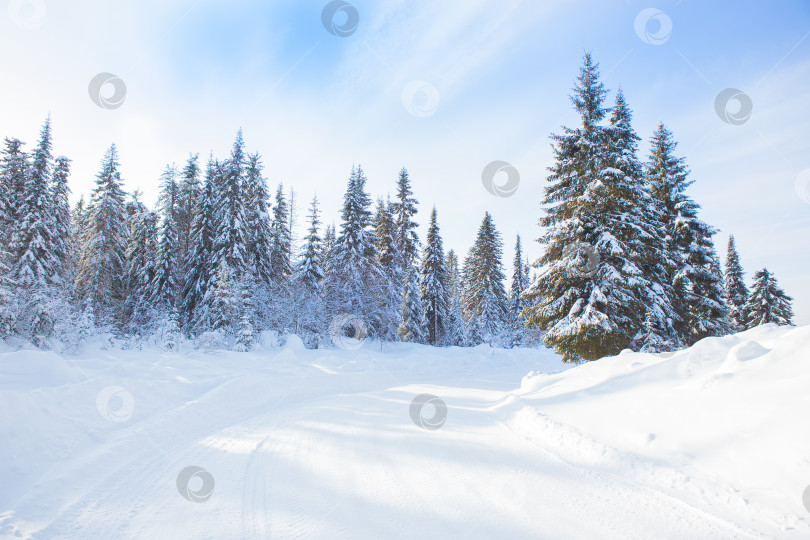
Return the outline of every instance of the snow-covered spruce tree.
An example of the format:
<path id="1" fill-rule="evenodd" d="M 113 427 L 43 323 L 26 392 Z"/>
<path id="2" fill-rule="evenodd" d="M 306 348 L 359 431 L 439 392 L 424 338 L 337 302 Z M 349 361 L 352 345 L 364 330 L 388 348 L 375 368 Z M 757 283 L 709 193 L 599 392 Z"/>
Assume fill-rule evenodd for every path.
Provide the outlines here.
<path id="1" fill-rule="evenodd" d="M 157 256 L 157 265 L 149 296 L 150 302 L 160 316 L 165 317 L 176 307 L 179 290 L 179 286 L 181 266 L 179 258 L 179 244 L 177 224 L 178 206 L 178 196 L 177 173 L 175 165 L 167 166 L 161 177 L 161 190 L 158 202 L 158 212 L 161 220 Z"/>
<path id="2" fill-rule="evenodd" d="M 88 303 L 93 309 L 96 321 L 103 324 L 115 322 L 120 312 L 124 297 L 124 289 L 123 280 L 128 232 L 125 199 L 119 167 L 117 149 L 113 144 L 102 159 L 102 167 L 96 178 L 96 185 L 91 196 L 82 243 L 76 282 L 76 289 L 80 300 Z"/>
<path id="3" fill-rule="evenodd" d="M 293 284 L 296 299 L 293 303 L 295 321 L 293 326 L 295 332 L 308 347 L 319 347 L 324 340 L 325 314 L 322 294 L 325 275 L 323 267 L 323 250 L 322 241 L 319 235 L 320 223 L 317 196 L 312 201 L 308 217 L 309 226 L 300 257 L 295 269 Z"/>
<path id="4" fill-rule="evenodd" d="M 6 195 L 6 202 L 8 210 L 7 223 L 9 244 L 14 225 L 20 217 L 20 213 L 23 208 L 26 195 L 26 183 L 31 165 L 29 156 L 23 149 L 24 143 L 18 139 L 5 138 L 4 146 L 0 160 L 0 182 Z"/>
<path id="5" fill-rule="evenodd" d="M 550 169 L 544 200 L 545 214 L 539 224 L 546 229 L 539 241 L 546 251 L 535 264 L 540 274 L 525 295 L 531 305 L 525 313 L 528 322 L 545 331 L 544 342 L 562 354 L 565 361 L 594 360 L 626 348 L 643 327 L 645 281 L 641 261 L 633 259 L 642 256 L 646 249 L 637 255 L 635 250 L 645 245 L 637 237 L 650 234 L 650 227 L 639 213 L 631 210 L 644 194 L 639 187 L 640 168 L 635 157 L 635 136 L 629 124 L 630 112 L 620 97 L 609 127 L 602 124 L 608 111 L 603 105 L 606 91 L 599 79 L 597 65 L 587 53 L 571 98 L 582 124 L 574 129 L 565 127 L 562 135 L 553 135 L 555 163 Z"/>
<path id="6" fill-rule="evenodd" d="M 674 152 L 677 145 L 668 129 L 661 123 L 651 139 L 651 153 L 646 172 L 646 176 L 659 207 L 662 221 L 669 241 L 668 250 L 671 261 L 668 272 L 674 291 L 673 307 L 680 320 L 678 327 L 681 341 L 689 346 L 704 337 L 724 335 L 728 330 L 726 319 L 728 310 L 724 298 L 722 278 L 714 268 L 716 257 L 712 236 L 717 231 L 696 217 L 700 206 L 685 194 L 685 190 L 691 183 L 683 158 L 675 157 Z"/>
<path id="7" fill-rule="evenodd" d="M 55 258 L 55 242 L 53 226 L 53 212 L 50 186 L 53 163 L 50 118 L 48 118 L 42 128 L 39 143 L 33 154 L 33 162 L 24 180 L 24 192 L 13 228 L 10 246 L 14 260 L 12 276 L 22 292 L 27 295 L 42 296 L 59 278 L 58 274 L 59 266 Z"/>
<path id="8" fill-rule="evenodd" d="M 292 275 L 292 239 L 289 218 L 289 207 L 283 191 L 283 186 L 279 184 L 276 193 L 270 226 L 271 238 L 269 259 L 272 272 L 272 279 L 269 292 L 272 298 L 272 303 L 268 303 L 267 316 L 267 325 L 282 334 L 290 331 L 291 320 L 289 316 L 291 299 L 290 279 Z"/>
<path id="9" fill-rule="evenodd" d="M 210 297 L 210 310 L 209 314 L 211 329 L 221 332 L 227 342 L 233 336 L 235 324 L 238 320 L 238 303 L 240 296 L 237 283 L 233 278 L 233 269 L 224 258 L 219 261 L 213 286 L 210 287 L 207 293 Z"/>
<path id="10" fill-rule="evenodd" d="M 233 282 L 239 282 L 248 269 L 249 258 L 247 252 L 247 240 L 249 236 L 246 219 L 242 184 L 245 180 L 246 170 L 246 156 L 241 128 L 233 145 L 230 157 L 222 164 L 221 173 L 217 175 L 217 187 L 216 220 L 217 228 L 214 243 L 214 265 L 218 268 L 224 263 L 227 267 L 227 274 Z"/>
<path id="11" fill-rule="evenodd" d="M 330 260 L 327 275 L 326 290 L 329 316 L 333 317 L 341 313 L 350 313 L 365 320 L 372 335 L 379 335 L 382 330 L 380 326 L 379 300 L 383 294 L 384 275 L 377 262 L 373 234 L 369 229 L 371 214 L 369 207 L 371 203 L 369 196 L 365 191 L 366 178 L 360 166 L 352 170 L 345 195 L 341 216 L 340 233 L 335 240 L 329 255 Z"/>
<path id="12" fill-rule="evenodd" d="M 529 288 L 528 274 L 524 264 L 524 255 L 521 243 L 520 235 L 516 235 L 515 254 L 513 261 L 513 271 L 509 294 L 509 308 L 510 322 L 513 334 L 511 345 L 517 345 L 521 344 L 524 331 L 523 311 L 528 305 L 526 301 L 522 296 L 523 292 Z"/>
<path id="13" fill-rule="evenodd" d="M 158 217 L 156 213 L 148 211 L 144 204 L 138 200 L 137 191 L 127 206 L 129 234 L 126 253 L 126 263 L 125 278 L 126 298 L 123 308 L 123 328 L 128 333 L 141 336 L 148 335 L 154 321 L 154 310 L 151 302 L 152 288 L 157 272 L 158 233 L 157 231 Z"/>
<path id="14" fill-rule="evenodd" d="M 445 326 L 445 331 L 444 344 L 448 346 L 466 346 L 468 342 L 465 322 L 462 315 L 461 302 L 461 276 L 458 258 L 455 252 L 451 249 L 447 254 L 445 263 L 447 279 L 448 305 L 447 319 Z"/>
<path id="15" fill-rule="evenodd" d="M 218 227 L 217 218 L 218 184 L 219 164 L 210 157 L 207 166 L 204 185 L 196 204 L 191 230 L 188 254 L 184 262 L 184 277 L 180 313 L 180 317 L 186 332 L 192 334 L 198 334 L 210 330 L 209 304 L 204 303 L 210 285 L 214 280 L 216 271 L 215 244 Z"/>
<path id="16" fill-rule="evenodd" d="M 201 172 L 198 154 L 191 154 L 181 172 L 178 189 L 175 214 L 175 218 L 178 237 L 178 261 L 182 262 L 186 260 L 191 243 L 192 229 L 197 204 L 202 191 Z"/>
<path id="17" fill-rule="evenodd" d="M 424 313 L 419 293 L 418 276 L 412 267 L 405 278 L 402 290 L 402 297 L 400 309 L 400 323 L 397 332 L 401 341 L 405 342 L 420 343 L 424 343 L 426 334 Z"/>
<path id="18" fill-rule="evenodd" d="M 393 205 L 389 202 L 385 202 L 379 198 L 373 221 L 374 239 L 377 261 L 385 279 L 381 284 L 381 295 L 379 299 L 380 319 L 380 339 L 391 341 L 397 339 L 397 331 L 400 320 L 399 310 L 401 302 L 402 270 L 401 262 L 402 260 L 395 237 L 395 224 L 393 214 Z"/>
<path id="19" fill-rule="evenodd" d="M 69 200 L 70 189 L 68 183 L 70 172 L 70 160 L 63 156 L 58 156 L 55 161 L 50 190 L 52 205 L 52 223 L 54 242 L 53 246 L 54 272 L 54 279 L 68 296 L 72 295 L 75 272 L 75 254 L 72 240 L 73 228 L 71 221 L 71 212 Z"/>
<path id="20" fill-rule="evenodd" d="M 395 200 L 392 204 L 392 210 L 394 221 L 394 235 L 398 250 L 401 259 L 399 264 L 401 269 L 400 277 L 404 278 L 409 269 L 417 260 L 420 243 L 416 230 L 419 225 L 413 219 L 418 211 L 418 202 L 413 196 L 407 170 L 403 167 L 400 172 L 397 181 L 397 191 Z"/>
<path id="21" fill-rule="evenodd" d="M 787 295 L 778 285 L 776 278 L 765 268 L 754 274 L 754 282 L 749 296 L 743 310 L 746 328 L 750 329 L 763 324 L 772 323 L 779 325 L 792 325 L 793 313 L 791 303 L 793 299 Z"/>
<path id="22" fill-rule="evenodd" d="M 273 258 L 277 256 L 275 242 L 276 231 L 271 226 L 268 208 L 269 204 L 269 195 L 265 179 L 262 174 L 263 167 L 258 152 L 248 156 L 246 179 L 244 186 L 246 205 L 246 217 L 248 225 L 248 252 L 250 272 L 254 280 L 266 288 L 271 282 L 274 275 Z"/>
<path id="23" fill-rule="evenodd" d="M 464 266 L 464 301 L 463 310 L 471 328 L 473 340 L 494 345 L 509 345 L 504 343 L 508 326 L 508 300 L 504 284 L 504 275 L 502 263 L 502 243 L 500 234 L 496 229 L 490 214 L 487 212 L 479 228 L 476 239 Z"/>
<path id="24" fill-rule="evenodd" d="M 283 187 L 280 183 L 276 191 L 275 202 L 272 212 L 271 230 L 272 238 L 270 253 L 270 262 L 272 267 L 273 277 L 276 283 L 283 283 L 292 275 L 291 250 L 291 237 L 288 220 L 288 206 L 283 191 Z"/>
<path id="25" fill-rule="evenodd" d="M 238 301 L 235 307 L 235 314 L 237 318 L 235 329 L 235 350 L 245 352 L 251 350 L 256 339 L 253 321 L 255 313 L 255 305 L 254 301 L 255 295 L 255 280 L 251 277 L 246 276 L 238 285 Z"/>
<path id="26" fill-rule="evenodd" d="M 744 281 L 744 274 L 736 247 L 734 236 L 730 235 L 728 241 L 724 283 L 725 287 L 726 297 L 730 309 L 729 314 L 733 330 L 738 331 L 745 328 L 744 309 L 749 293 Z"/>
<path id="27" fill-rule="evenodd" d="M 613 302 L 607 312 L 612 320 L 627 320 L 627 333 L 632 339 L 630 347 L 637 350 L 641 347 L 641 340 L 645 339 L 650 349 L 652 340 L 645 337 L 652 331 L 656 336 L 654 340 L 661 351 L 678 349 L 680 345 L 676 328 L 677 320 L 673 315 L 674 291 L 669 281 L 667 270 L 673 262 L 667 249 L 666 230 L 662 223 L 660 209 L 644 176 L 643 166 L 637 156 L 639 138 L 632 126 L 632 113 L 624 98 L 623 92 L 619 90 L 607 126 L 608 152 L 605 164 L 605 180 L 592 188 L 599 202 L 596 206 L 603 214 L 606 228 L 600 241 L 600 253 L 608 266 L 607 278 L 602 281 Z"/>
<path id="28" fill-rule="evenodd" d="M 449 305 L 443 243 L 437 221 L 437 212 L 435 206 L 432 210 L 420 270 L 420 296 L 425 318 L 427 343 L 436 346 L 444 343 Z"/>

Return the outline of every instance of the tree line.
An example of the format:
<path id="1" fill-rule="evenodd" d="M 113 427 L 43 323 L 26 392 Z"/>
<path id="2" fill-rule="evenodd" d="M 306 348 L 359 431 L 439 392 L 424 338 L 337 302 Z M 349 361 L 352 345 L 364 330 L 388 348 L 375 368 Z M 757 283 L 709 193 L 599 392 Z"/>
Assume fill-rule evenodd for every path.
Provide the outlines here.
<path id="1" fill-rule="evenodd" d="M 436 207 L 431 210 L 424 244 L 417 235 L 418 206 L 406 168 L 399 171 L 393 197 L 371 199 L 362 166 L 351 168 L 338 225 L 322 225 L 318 199 L 311 199 L 303 242 L 294 246 L 294 197 L 280 183 L 271 195 L 259 153 L 248 153 L 240 130 L 226 159 L 209 158 L 205 164 L 193 153 L 182 166 L 168 165 L 161 176 L 158 201 L 150 210 L 137 192 L 125 193 L 115 144 L 104 155 L 90 199 L 69 207 L 70 159 L 53 156 L 50 117 L 43 124 L 38 144 L 29 155 L 19 139 L 6 138 L 0 164 L 0 336 L 19 335 L 44 347 L 57 342 L 73 342 L 102 331 L 136 343 L 152 340 L 171 348 L 189 337 L 213 345 L 249 350 L 262 330 L 298 335 L 310 347 L 329 346 L 336 319 L 349 313 L 363 321 L 363 333 L 385 342 L 398 340 L 439 346 L 489 344 L 504 346 L 535 345 L 541 340 L 571 361 L 595 359 L 628 348 L 653 352 L 678 349 L 701 339 L 768 322 L 791 324 L 790 301 L 767 270 L 759 271 L 749 294 L 734 243 L 730 237 L 725 275 L 711 240 L 716 231 L 697 217 L 699 206 L 684 193 L 691 180 L 671 134 L 662 123 L 652 137 L 650 158 L 643 164 L 637 156 L 639 139 L 631 125 L 632 113 L 620 90 L 613 107 L 603 105 L 607 92 L 598 78 L 598 67 L 587 54 L 571 99 L 582 123 L 552 136 L 556 161 L 550 168 L 541 218 L 543 255 L 531 266 L 517 236 L 509 290 L 504 272 L 502 239 L 488 211 L 483 217 L 473 245 L 462 261 L 452 249 L 445 252 Z"/>

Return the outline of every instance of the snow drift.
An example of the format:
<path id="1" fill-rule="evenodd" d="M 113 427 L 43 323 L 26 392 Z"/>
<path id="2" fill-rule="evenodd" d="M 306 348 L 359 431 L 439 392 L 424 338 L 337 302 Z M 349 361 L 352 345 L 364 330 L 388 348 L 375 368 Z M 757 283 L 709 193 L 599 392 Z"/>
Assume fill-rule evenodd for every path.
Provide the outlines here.
<path id="1" fill-rule="evenodd" d="M 284 347 L 264 346 L 250 353 L 151 350 L 127 351 L 88 348 L 80 357 L 31 350 L 3 351 L 0 360 L 0 537 L 25 538 L 596 538 L 803 538 L 810 535 L 810 515 L 801 498 L 810 481 L 810 432 L 803 414 L 810 400 L 810 328 L 763 326 L 737 335 L 702 340 L 687 351 L 659 354 L 626 353 L 572 368 L 548 350 L 473 348 L 434 349 L 420 345 L 367 343 L 358 350 L 308 350 L 293 336 Z M 414 397 L 433 396 L 419 402 L 414 418 Z"/>

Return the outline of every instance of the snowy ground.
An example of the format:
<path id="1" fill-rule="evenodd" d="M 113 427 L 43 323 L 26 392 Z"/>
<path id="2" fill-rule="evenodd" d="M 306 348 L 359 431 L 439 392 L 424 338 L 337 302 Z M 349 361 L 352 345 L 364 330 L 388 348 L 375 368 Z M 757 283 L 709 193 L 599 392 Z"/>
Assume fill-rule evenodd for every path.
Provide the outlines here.
<path id="1" fill-rule="evenodd" d="M 76 356 L 30 351 L 0 353 L 0 538 L 370 538 L 808 538 L 810 515 L 801 498 L 810 481 L 810 431 L 805 413 L 810 409 L 810 327 L 782 328 L 767 326 L 734 336 L 705 340 L 686 352 L 659 355 L 627 354 L 572 368 L 546 350 L 437 349 L 401 344 L 368 344 L 357 350 L 308 351 L 292 340 L 285 348 L 266 347 L 254 353 L 222 353 L 96 350 Z M 427 392 L 446 404 L 446 421 L 430 430 L 439 402 L 414 411 L 421 428 L 411 417 L 411 401 Z"/>

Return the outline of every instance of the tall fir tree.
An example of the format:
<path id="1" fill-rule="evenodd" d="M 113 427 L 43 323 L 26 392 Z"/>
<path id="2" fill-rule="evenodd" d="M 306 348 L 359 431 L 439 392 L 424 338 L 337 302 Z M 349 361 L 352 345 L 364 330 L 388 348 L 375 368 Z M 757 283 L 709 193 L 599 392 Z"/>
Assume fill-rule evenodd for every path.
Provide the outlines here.
<path id="1" fill-rule="evenodd" d="M 323 244 L 320 234 L 320 221 L 317 197 L 314 197 L 311 203 L 308 219 L 309 225 L 295 270 L 293 281 L 294 300 L 291 306 L 291 312 L 294 319 L 293 330 L 308 346 L 317 347 L 321 345 L 325 323 L 325 309 L 323 295 L 323 285 L 325 278 Z"/>
<path id="2" fill-rule="evenodd" d="M 280 183 L 277 189 L 270 227 L 271 236 L 270 255 L 270 262 L 273 278 L 276 284 L 283 284 L 292 276 L 291 247 L 292 238 L 289 223 L 289 208 L 283 192 L 283 187 Z"/>
<path id="3" fill-rule="evenodd" d="M 220 275 L 226 276 L 234 283 L 238 283 L 248 270 L 249 258 L 247 251 L 248 232 L 243 193 L 243 185 L 246 173 L 246 156 L 241 128 L 237 134 L 230 156 L 222 165 L 216 178 L 217 189 L 216 218 L 217 229 L 214 244 L 215 261 L 214 266 L 218 268 L 225 263 L 227 270 L 217 271 L 213 281 L 218 280 Z M 231 288 L 230 284 L 226 287 Z"/>
<path id="4" fill-rule="evenodd" d="M 727 301 L 730 309 L 729 316 L 733 329 L 737 331 L 742 330 L 745 326 L 744 307 L 748 298 L 749 292 L 744 281 L 744 274 L 736 247 L 734 236 L 730 235 L 728 240 L 724 282 Z"/>
<path id="5" fill-rule="evenodd" d="M 754 282 L 748 299 L 743 309 L 746 327 L 750 329 L 763 324 L 772 323 L 779 325 L 792 325 L 793 312 L 791 304 L 793 299 L 787 295 L 778 285 L 776 278 L 765 268 L 754 274 Z"/>
<path id="6" fill-rule="evenodd" d="M 271 283 L 274 274 L 273 261 L 275 254 L 275 232 L 272 228 L 268 209 L 269 203 L 269 195 L 265 179 L 262 174 L 263 168 L 259 154 L 255 153 L 248 156 L 248 160 L 245 187 L 246 213 L 249 234 L 248 241 L 248 255 L 251 274 L 256 281 L 266 287 Z"/>
<path id="7" fill-rule="evenodd" d="M 24 194 L 20 200 L 21 204 L 18 208 L 18 214 L 12 231 L 11 250 L 14 257 L 12 276 L 15 282 L 27 293 L 42 292 L 59 281 L 59 265 L 55 258 L 55 240 L 53 226 L 53 210 L 50 186 L 53 163 L 50 118 L 48 118 L 42 128 L 39 143 L 33 154 L 33 162 L 24 180 Z"/>
<path id="8" fill-rule="evenodd" d="M 327 296 L 329 300 L 329 310 L 332 315 L 347 313 L 363 318 L 373 334 L 377 335 L 385 330 L 380 325 L 379 303 L 384 291 L 385 277 L 377 262 L 373 231 L 369 230 L 371 220 L 370 197 L 365 191 L 366 178 L 361 167 L 353 168 L 348 184 L 341 213 L 340 231 L 329 254 L 330 262 L 327 274 Z"/>
<path id="9" fill-rule="evenodd" d="M 479 228 L 475 242 L 465 262 L 463 273 L 464 289 L 463 311 L 466 315 L 475 341 L 498 345 L 504 344 L 508 322 L 508 301 L 504 283 L 505 276 L 503 272 L 502 257 L 502 243 L 500 234 L 495 227 L 491 215 L 487 212 Z"/>
<path id="10" fill-rule="evenodd" d="M 513 346 L 521 343 L 524 326 L 523 319 L 523 310 L 527 307 L 527 303 L 522 293 L 529 288 L 528 275 L 524 263 L 524 255 L 521 243 L 520 235 L 516 235 L 515 252 L 513 263 L 513 270 L 509 294 L 509 307 L 510 321 L 514 335 L 512 342 Z"/>
<path id="11" fill-rule="evenodd" d="M 705 337 L 724 335 L 728 330 L 726 319 L 728 309 L 725 302 L 722 280 L 715 266 L 716 256 L 712 238 L 716 230 L 699 219 L 697 213 L 700 207 L 684 192 L 692 182 L 688 178 L 688 172 L 683 159 L 674 155 L 677 144 L 673 139 L 672 133 L 661 123 L 651 139 L 651 155 L 647 166 L 646 175 L 660 211 L 662 222 L 668 238 L 668 251 L 671 262 L 667 272 L 674 290 L 672 306 L 680 320 L 679 331 L 681 339 L 688 346 Z"/>
<path id="12" fill-rule="evenodd" d="M 127 235 L 127 220 L 125 204 L 125 194 L 123 190 L 117 150 L 113 144 L 103 157 L 101 169 L 96 178 L 96 186 L 93 191 L 88 210 L 76 280 L 76 287 L 79 298 L 93 309 L 97 321 L 105 323 L 115 322 L 120 310 L 124 294 L 123 276 L 126 257 Z"/>
<path id="13" fill-rule="evenodd" d="M 377 206 L 373 221 L 373 240 L 375 247 L 377 261 L 384 278 L 381 284 L 381 295 L 379 299 L 380 318 L 379 325 L 381 329 L 379 337 L 385 340 L 396 340 L 400 316 L 399 311 L 401 300 L 402 271 L 401 258 L 395 236 L 395 226 L 392 203 L 383 201 L 380 197 L 377 202 Z"/>
<path id="14" fill-rule="evenodd" d="M 634 326 L 628 314 L 636 300 L 626 284 L 630 276 L 613 274 L 621 256 L 626 254 L 627 247 L 616 243 L 618 254 L 614 256 L 612 250 L 613 244 L 607 219 L 615 216 L 616 208 L 609 208 L 608 194 L 618 179 L 623 179 L 629 171 L 617 170 L 615 177 L 608 177 L 614 171 L 605 167 L 610 155 L 611 134 L 603 122 L 608 111 L 604 105 L 606 91 L 599 79 L 598 66 L 587 53 L 571 98 L 582 124 L 576 128 L 563 128 L 563 135 L 553 135 L 555 162 L 551 168 L 544 200 L 545 215 L 539 222 L 546 232 L 538 241 L 546 250 L 536 264 L 540 274 L 526 294 L 531 306 L 527 312 L 527 321 L 545 331 L 544 342 L 562 354 L 565 361 L 593 360 L 619 351 L 629 344 Z M 632 300 L 631 306 L 622 306 L 622 300 Z"/>
<path id="15" fill-rule="evenodd" d="M 123 326 L 126 331 L 138 335 L 147 334 L 154 320 L 153 308 L 151 295 L 157 272 L 158 234 L 158 215 L 148 210 L 139 200 L 137 192 L 127 206 L 129 234 L 126 252 L 125 280 L 126 298 L 123 308 Z"/>
<path id="16" fill-rule="evenodd" d="M 177 174 L 175 165 L 167 166 L 161 177 L 161 191 L 158 203 L 158 210 L 161 220 L 157 259 L 157 266 L 154 279 L 151 285 L 150 300 L 153 306 L 165 316 L 176 307 L 179 294 L 180 273 L 181 269 L 178 226 L 179 204 Z"/>
<path id="17" fill-rule="evenodd" d="M 181 172 L 178 189 L 175 216 L 178 238 L 178 261 L 186 260 L 190 248 L 194 215 L 202 191 L 201 170 L 198 154 L 191 154 Z"/>
<path id="18" fill-rule="evenodd" d="M 413 196 L 408 171 L 403 167 L 399 173 L 397 181 L 397 190 L 395 200 L 392 204 L 392 211 L 394 218 L 394 234 L 400 258 L 401 277 L 403 276 L 416 261 L 420 244 L 417 232 L 418 223 L 413 220 L 418 211 L 418 202 Z"/>
<path id="19" fill-rule="evenodd" d="M 72 291 L 74 278 L 75 258 L 74 245 L 72 241 L 73 229 L 71 221 L 71 212 L 69 200 L 70 190 L 68 183 L 70 172 L 70 160 L 63 156 L 58 156 L 55 161 L 50 190 L 50 195 L 52 203 L 52 231 L 54 239 L 53 248 L 53 256 L 55 264 L 54 272 L 55 280 L 69 295 Z"/>
<path id="20" fill-rule="evenodd" d="M 210 329 L 210 301 L 209 288 L 214 283 L 217 269 L 216 248 L 217 232 L 219 228 L 217 221 L 217 212 L 220 165 L 210 156 L 207 166 L 203 189 L 197 201 L 192 224 L 188 254 L 184 263 L 185 272 L 180 313 L 187 332 L 196 334 Z"/>
<path id="21" fill-rule="evenodd" d="M 448 311 L 450 307 L 449 297 L 447 289 L 447 277 L 443 244 L 437 220 L 437 213 L 435 205 L 431 213 L 421 265 L 420 274 L 420 292 L 421 302 L 424 312 L 427 336 L 426 337 L 427 343 L 435 346 L 444 343 L 447 324 Z"/>

